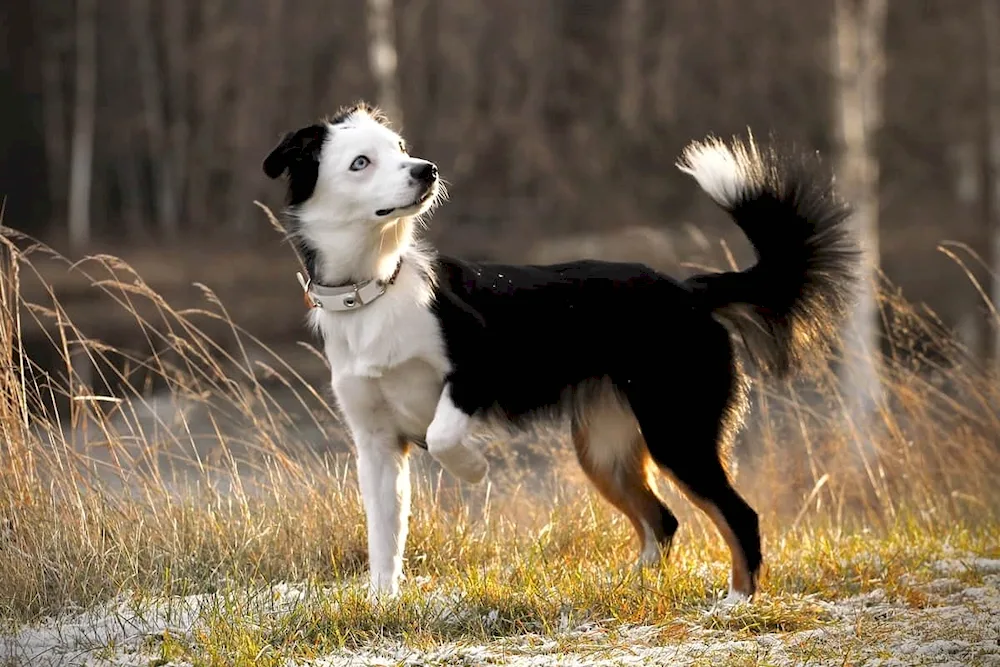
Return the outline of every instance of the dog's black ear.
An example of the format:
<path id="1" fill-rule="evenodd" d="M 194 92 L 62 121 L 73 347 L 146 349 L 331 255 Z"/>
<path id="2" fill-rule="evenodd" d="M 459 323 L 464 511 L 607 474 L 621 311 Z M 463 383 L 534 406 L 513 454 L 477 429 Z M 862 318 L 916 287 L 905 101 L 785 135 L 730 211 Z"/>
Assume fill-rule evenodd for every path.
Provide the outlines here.
<path id="1" fill-rule="evenodd" d="M 263 163 L 263 171 L 268 177 L 275 179 L 281 176 L 295 164 L 304 160 L 310 160 L 318 162 L 320 150 L 328 129 L 323 125 L 313 125 L 293 132 L 286 133 L 276 147 L 268 154 Z"/>
<path id="2" fill-rule="evenodd" d="M 288 155 L 291 141 L 294 136 L 294 132 L 287 132 L 279 143 L 267 156 L 263 162 L 263 171 L 270 179 L 275 179 L 281 176 L 289 166 Z"/>

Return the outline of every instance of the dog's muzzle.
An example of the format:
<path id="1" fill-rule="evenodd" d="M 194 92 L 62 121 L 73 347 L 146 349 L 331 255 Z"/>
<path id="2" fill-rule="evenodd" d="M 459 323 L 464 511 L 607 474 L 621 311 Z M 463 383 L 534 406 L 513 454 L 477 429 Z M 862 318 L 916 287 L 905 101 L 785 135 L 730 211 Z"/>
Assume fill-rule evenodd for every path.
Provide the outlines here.
<path id="1" fill-rule="evenodd" d="M 425 187 L 419 197 L 412 203 L 404 207 L 395 207 L 375 210 L 376 216 L 383 217 L 390 215 L 399 208 L 413 208 L 421 205 L 433 196 L 436 192 L 435 188 L 438 180 L 438 170 L 435 164 L 430 162 L 423 162 L 410 168 L 410 177 L 414 179 L 417 183 L 423 183 Z"/>

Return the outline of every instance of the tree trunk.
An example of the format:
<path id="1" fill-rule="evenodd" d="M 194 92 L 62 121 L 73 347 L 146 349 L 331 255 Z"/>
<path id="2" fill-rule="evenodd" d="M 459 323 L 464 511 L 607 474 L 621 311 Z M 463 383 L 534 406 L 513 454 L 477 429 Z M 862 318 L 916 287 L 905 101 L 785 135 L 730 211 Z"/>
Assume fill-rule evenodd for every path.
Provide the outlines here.
<path id="1" fill-rule="evenodd" d="M 45 167 L 45 143 L 40 121 L 42 112 L 39 102 L 39 65 L 38 42 L 41 31 L 36 29 L 35 9 L 30 2 L 10 2 L 0 4 L 0 41 L 6 48 L 0 47 L 0 109 L 4 109 L 4 121 L 0 128 L 0 145 L 5 147 L 0 154 L 0 197 L 3 201 L 2 213 L 7 222 L 15 224 L 21 229 L 35 231 L 37 224 L 47 222 L 49 195 L 42 177 Z"/>
<path id="2" fill-rule="evenodd" d="M 878 308 L 876 288 L 879 262 L 878 231 L 879 199 L 879 168 L 875 139 L 881 124 L 882 82 L 884 71 L 884 36 L 888 0 L 835 0 L 833 54 L 836 75 L 835 114 L 839 144 L 839 175 L 841 192 L 855 205 L 855 219 L 865 254 L 866 269 L 859 301 L 848 326 L 841 373 L 843 395 L 855 424 L 861 427 L 882 399 L 882 388 L 879 376 Z"/>
<path id="3" fill-rule="evenodd" d="M 46 167 L 50 205 L 48 228 L 61 228 L 66 217 L 66 196 L 68 192 L 67 168 L 69 140 L 66 113 L 67 103 L 64 87 L 64 44 L 69 33 L 69 26 L 65 25 L 51 8 L 47 11 L 40 12 L 45 16 L 40 18 L 41 64 L 42 118 L 46 157 Z"/>
<path id="4" fill-rule="evenodd" d="M 366 15 L 369 44 L 369 63 L 377 90 L 377 104 L 397 128 L 404 126 L 396 76 L 397 70 L 397 52 L 395 39 L 394 22 L 395 18 L 393 0 L 366 0 Z"/>
<path id="5" fill-rule="evenodd" d="M 115 171 L 121 193 L 121 214 L 124 219 L 125 229 L 131 240 L 143 238 L 147 233 L 144 224 L 145 213 L 143 191 L 139 176 L 142 168 L 132 152 L 124 155 L 120 155 L 116 158 Z M 131 145 L 136 146 L 141 144 L 139 132 L 130 132 L 129 141 Z"/>
<path id="6" fill-rule="evenodd" d="M 987 189 L 985 200 L 986 222 L 990 240 L 990 259 L 992 276 L 991 299 L 995 313 L 1000 311 L 1000 2 L 996 0 L 981 0 L 984 43 L 985 69 L 985 137 Z M 992 367 L 996 377 L 1000 378 L 1000 321 L 994 321 L 991 356 Z"/>
<path id="7" fill-rule="evenodd" d="M 89 243 L 91 235 L 90 204 L 92 187 L 96 91 L 96 0 L 77 0 L 76 11 L 75 78 L 75 91 L 68 205 L 69 246 L 75 251 L 82 249 Z"/>
<path id="8" fill-rule="evenodd" d="M 213 40 L 214 36 L 226 31 L 226 5 L 222 0 L 202 0 L 195 5 L 197 12 L 195 23 L 199 27 L 195 37 L 187 46 L 185 57 L 194 63 L 205 63 L 191 67 L 190 118 L 193 122 L 189 129 L 189 135 L 185 136 L 181 127 L 174 138 L 183 138 L 186 143 L 175 143 L 175 150 L 182 147 L 186 173 L 183 180 L 187 194 L 186 221 L 195 229 L 204 229 L 213 224 L 218 224 L 218 212 L 211 184 L 216 177 L 217 154 L 226 127 L 218 109 L 227 108 L 222 99 L 224 86 L 221 77 L 231 72 L 235 67 L 225 59 L 225 53 Z M 174 104 L 175 121 L 179 109 L 185 109 L 181 104 Z M 177 76 L 174 65 L 169 65 L 170 77 Z M 168 3 L 168 8 L 178 8 L 177 3 Z M 177 54 L 178 64 L 184 60 Z M 174 19 L 173 24 L 179 24 L 180 20 Z"/>
<path id="9" fill-rule="evenodd" d="M 622 0 L 621 6 L 620 29 L 620 84 L 618 98 L 618 116 L 626 131 L 633 133 L 637 130 L 643 102 L 643 29 L 645 18 L 645 0 Z"/>
<path id="10" fill-rule="evenodd" d="M 169 91 L 156 58 L 155 49 L 157 37 L 154 33 L 150 0 L 130 0 L 131 10 L 130 22 L 135 46 L 145 132 L 148 142 L 148 156 L 152 169 L 154 186 L 152 194 L 157 226 L 160 233 L 165 239 L 174 240 L 178 233 L 177 192 L 173 166 L 174 156 L 168 148 L 166 116 L 163 94 Z"/>
<path id="11" fill-rule="evenodd" d="M 265 13 L 268 9 L 262 1 L 241 2 L 240 25 L 241 44 L 235 45 L 233 51 L 236 61 L 240 64 L 236 90 L 238 101 L 234 106 L 230 130 L 232 134 L 232 152 L 238 164 L 251 164 L 260 153 L 261 149 L 258 143 L 262 125 L 261 121 L 267 101 L 267 86 L 275 85 L 270 81 L 263 81 L 259 78 L 265 73 L 268 39 L 271 32 Z M 232 180 L 229 187 L 229 201 L 226 208 L 231 228 L 242 237 L 248 230 L 251 224 L 252 190 L 253 180 L 243 178 Z"/>
<path id="12" fill-rule="evenodd" d="M 175 203 L 176 224 L 179 231 L 189 212 L 186 202 L 188 177 L 188 148 L 191 129 L 191 119 L 189 111 L 189 74 L 192 52 L 186 17 L 187 5 L 179 0 L 174 0 L 163 7 L 164 15 L 164 58 L 163 79 L 170 92 L 166 107 L 166 126 L 168 133 L 167 150 L 170 156 L 171 174 Z"/>
<path id="13" fill-rule="evenodd" d="M 674 18 L 684 15 L 673 6 L 661 8 L 661 19 L 657 27 L 649 80 L 650 112 L 659 123 L 675 123 L 678 116 L 678 103 L 676 96 L 681 70 L 680 45 L 681 47 L 680 30 Z"/>
<path id="14" fill-rule="evenodd" d="M 506 185 L 518 194 L 531 193 L 538 182 L 545 181 L 554 189 L 559 188 L 557 160 L 546 137 L 546 110 L 552 88 L 552 52 L 556 21 L 551 3 L 537 2 L 529 9 L 522 10 L 521 19 L 509 41 L 513 47 L 511 69 L 515 72 L 525 72 L 520 79 L 516 75 L 508 79 L 508 99 L 502 101 L 510 111 L 506 113 L 507 123 L 503 130 L 508 138 L 510 148 Z M 516 208 L 522 197 L 509 199 L 512 206 L 508 215 L 515 220 L 528 218 Z M 535 195 L 528 194 L 529 199 Z"/>
<path id="15" fill-rule="evenodd" d="M 437 35 L 437 51 L 428 58 L 424 47 L 426 37 L 417 19 L 418 13 L 431 10 L 411 2 L 401 17 L 401 25 L 409 25 L 407 36 L 408 50 L 418 62 L 416 68 L 408 55 L 404 57 L 407 64 L 407 77 L 416 76 L 418 82 L 435 80 L 428 107 L 414 99 L 413 106 L 423 110 L 428 119 L 423 140 L 442 155 L 441 164 L 450 165 L 448 176 L 451 182 L 458 183 L 475 169 L 483 147 L 491 132 L 476 131 L 479 112 L 477 106 L 468 102 L 480 98 L 486 65 L 483 61 L 481 45 L 490 17 L 487 5 L 467 0 L 436 0 L 436 9 L 434 30 Z M 432 88 L 424 84 L 423 89 Z"/>

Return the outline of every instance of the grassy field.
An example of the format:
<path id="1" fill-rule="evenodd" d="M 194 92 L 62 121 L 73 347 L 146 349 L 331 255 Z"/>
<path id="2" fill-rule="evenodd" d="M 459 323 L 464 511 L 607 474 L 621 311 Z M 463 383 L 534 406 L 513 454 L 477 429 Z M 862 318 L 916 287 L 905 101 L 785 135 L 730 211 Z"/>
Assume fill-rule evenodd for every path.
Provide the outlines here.
<path id="1" fill-rule="evenodd" d="M 95 257 L 74 267 L 132 316 L 154 353 L 128 353 L 82 337 L 54 298 L 25 304 L 21 284 L 31 278 L 33 257 L 48 250 L 7 242 L 0 294 L 0 664 L 219 665 L 615 664 L 748 665 L 835 664 L 1000 664 L 1000 501 L 996 481 L 1000 468 L 998 391 L 939 330 L 932 317 L 888 295 L 884 312 L 895 340 L 883 371 L 886 400 L 871 424 L 847 421 L 832 375 L 824 369 L 802 387 L 768 387 L 756 394 L 753 420 L 737 451 L 736 485 L 761 513 L 766 563 L 759 596 L 750 604 L 719 606 L 727 582 L 728 552 L 709 522 L 663 482 L 663 493 L 683 523 L 671 553 L 658 569 L 633 570 L 637 546 L 628 524 L 584 485 L 559 425 L 491 446 L 491 482 L 474 488 L 452 484 L 421 451 L 414 454 L 415 493 L 403 595 L 395 601 L 371 605 L 365 595 L 366 554 L 363 516 L 350 461 L 315 442 L 344 438 L 323 387 L 314 386 L 229 321 L 225 307 L 206 291 L 204 309 L 176 311 L 117 259 Z M 49 331 L 63 368 L 37 368 L 20 353 L 19 332 L 28 321 Z M 226 336 L 204 334 L 205 320 L 227 325 Z M 936 356 L 924 355 L 915 340 L 936 341 Z M 203 419 L 175 406 L 197 406 Z M 276 396 L 295 396 L 299 409 Z"/>

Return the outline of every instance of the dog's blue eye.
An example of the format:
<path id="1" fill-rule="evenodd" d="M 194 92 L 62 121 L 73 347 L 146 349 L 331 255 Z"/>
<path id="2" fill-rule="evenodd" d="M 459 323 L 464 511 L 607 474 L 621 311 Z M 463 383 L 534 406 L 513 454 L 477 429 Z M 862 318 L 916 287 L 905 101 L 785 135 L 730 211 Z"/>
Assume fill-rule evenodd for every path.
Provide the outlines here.
<path id="1" fill-rule="evenodd" d="M 354 159 L 350 167 L 350 171 L 359 171 L 365 169 L 370 163 L 370 159 L 363 155 L 360 155 Z"/>

